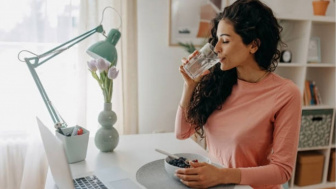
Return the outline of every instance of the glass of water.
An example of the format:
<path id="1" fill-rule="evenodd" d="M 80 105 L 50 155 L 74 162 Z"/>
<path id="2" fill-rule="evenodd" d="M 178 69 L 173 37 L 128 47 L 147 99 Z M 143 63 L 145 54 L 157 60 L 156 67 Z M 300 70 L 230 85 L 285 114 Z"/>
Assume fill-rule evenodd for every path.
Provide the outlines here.
<path id="1" fill-rule="evenodd" d="M 209 43 L 207 43 L 200 49 L 198 54 L 191 58 L 188 63 L 183 66 L 187 74 L 193 79 L 197 78 L 198 77 L 205 71 L 213 66 L 219 62 L 219 58 L 218 60 L 217 55 L 214 51 L 214 47 Z"/>

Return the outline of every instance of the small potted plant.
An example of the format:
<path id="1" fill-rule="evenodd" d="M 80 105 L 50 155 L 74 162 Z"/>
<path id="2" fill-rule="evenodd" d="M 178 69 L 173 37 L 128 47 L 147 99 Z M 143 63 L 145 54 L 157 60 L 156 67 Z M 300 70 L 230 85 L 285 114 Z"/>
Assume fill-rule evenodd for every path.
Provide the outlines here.
<path id="1" fill-rule="evenodd" d="M 330 0 L 315 0 L 312 2 L 313 6 L 314 15 L 316 15 L 325 16 L 326 14 L 327 9 L 330 2 L 328 1 Z"/>

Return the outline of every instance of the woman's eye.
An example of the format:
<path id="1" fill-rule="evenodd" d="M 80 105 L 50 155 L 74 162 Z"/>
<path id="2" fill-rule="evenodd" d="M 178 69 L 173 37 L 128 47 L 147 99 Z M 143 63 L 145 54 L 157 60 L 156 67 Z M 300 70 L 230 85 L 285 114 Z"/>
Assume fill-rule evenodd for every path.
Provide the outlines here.
<path id="1" fill-rule="evenodd" d="M 229 41 L 224 41 L 221 43 L 229 43 Z"/>

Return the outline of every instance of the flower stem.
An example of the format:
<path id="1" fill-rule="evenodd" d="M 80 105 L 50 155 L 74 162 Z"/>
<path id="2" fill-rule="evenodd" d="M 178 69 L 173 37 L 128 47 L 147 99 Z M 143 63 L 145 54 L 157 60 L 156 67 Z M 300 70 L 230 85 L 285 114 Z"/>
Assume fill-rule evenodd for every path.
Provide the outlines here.
<path id="1" fill-rule="evenodd" d="M 108 103 L 111 103 L 112 96 L 113 90 L 113 80 L 108 78 L 107 75 L 106 71 L 101 72 L 99 76 L 98 76 L 96 72 L 91 71 L 92 76 L 95 78 L 99 85 L 102 91 L 104 97 L 104 101 Z"/>
<path id="2" fill-rule="evenodd" d="M 105 102 L 108 102 L 107 89 L 107 82 L 106 84 L 107 80 L 107 77 L 105 76 L 105 72 L 101 72 L 100 74 L 102 82 L 102 90 L 104 97 Z"/>
<path id="3" fill-rule="evenodd" d="M 110 101 L 111 101 L 113 89 L 113 80 L 110 80 L 109 94 L 109 97 Z"/>

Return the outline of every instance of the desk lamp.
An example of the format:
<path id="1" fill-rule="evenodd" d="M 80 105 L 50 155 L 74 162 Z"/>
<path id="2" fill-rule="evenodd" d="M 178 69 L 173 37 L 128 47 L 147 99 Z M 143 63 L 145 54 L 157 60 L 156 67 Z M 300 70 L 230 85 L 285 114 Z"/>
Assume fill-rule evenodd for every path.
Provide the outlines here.
<path id="1" fill-rule="evenodd" d="M 118 29 L 111 29 L 107 37 L 104 34 L 104 30 L 101 24 L 99 26 L 62 44 L 40 55 L 32 54 L 36 55 L 34 57 L 24 58 L 24 61 L 20 59 L 20 54 L 25 51 L 31 53 L 31 52 L 26 50 L 22 50 L 18 55 L 19 60 L 26 63 L 45 104 L 54 123 L 56 128 L 59 132 L 63 134 L 61 129 L 68 126 L 59 113 L 55 109 L 48 96 L 43 86 L 35 69 L 49 60 L 78 43 L 92 35 L 96 33 L 101 33 L 107 38 L 103 41 L 99 41 L 88 48 L 87 52 L 91 57 L 96 59 L 101 58 L 115 65 L 117 61 L 117 52 L 115 46 L 120 38 L 121 35 Z M 116 11 L 113 7 L 106 7 L 103 12 L 108 8 L 111 8 Z M 121 24 L 121 18 L 118 13 L 120 20 L 120 26 Z"/>

